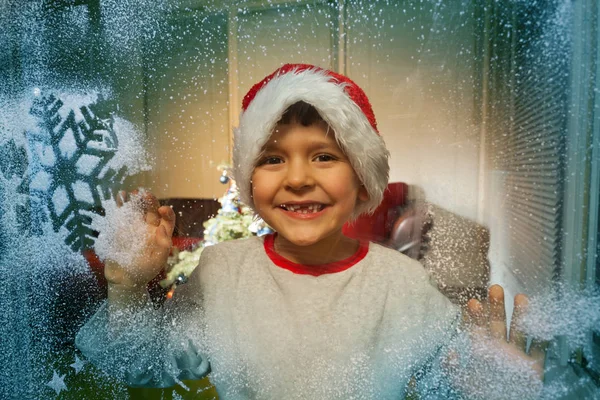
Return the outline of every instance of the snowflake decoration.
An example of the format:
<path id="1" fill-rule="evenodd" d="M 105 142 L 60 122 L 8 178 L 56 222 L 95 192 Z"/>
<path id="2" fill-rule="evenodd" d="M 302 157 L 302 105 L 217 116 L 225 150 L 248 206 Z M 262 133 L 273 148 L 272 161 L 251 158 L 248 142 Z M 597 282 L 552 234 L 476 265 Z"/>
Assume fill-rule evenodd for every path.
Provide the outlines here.
<path id="1" fill-rule="evenodd" d="M 100 214 L 102 201 L 113 197 L 118 187 L 126 177 L 127 169 L 123 167 L 116 171 L 109 167 L 109 162 L 115 155 L 118 145 L 118 139 L 113 127 L 111 118 L 100 118 L 101 109 L 98 103 L 71 109 L 55 96 L 52 95 L 35 100 L 30 112 L 40 120 L 38 130 L 26 132 L 28 146 L 29 162 L 19 189 L 20 193 L 29 194 L 29 198 L 19 214 L 42 218 L 47 208 L 55 232 L 64 226 L 70 232 L 64 241 L 75 251 L 91 246 L 94 241 L 94 233 L 90 226 L 93 214 Z M 35 227 L 36 223 L 23 221 L 25 225 Z"/>

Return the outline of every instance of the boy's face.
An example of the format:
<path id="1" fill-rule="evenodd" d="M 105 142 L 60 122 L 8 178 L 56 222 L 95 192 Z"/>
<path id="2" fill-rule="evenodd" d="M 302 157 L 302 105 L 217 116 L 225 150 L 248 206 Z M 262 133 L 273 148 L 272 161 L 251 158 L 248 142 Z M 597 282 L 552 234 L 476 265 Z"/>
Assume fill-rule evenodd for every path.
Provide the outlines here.
<path id="1" fill-rule="evenodd" d="M 331 130 L 327 134 L 327 126 L 323 123 L 305 127 L 299 124 L 278 125 L 266 145 L 252 176 L 252 188 L 255 207 L 260 216 L 283 237 L 297 246 L 304 246 L 314 244 L 324 239 L 341 234 L 342 227 L 351 217 L 358 199 L 364 201 L 368 199 L 367 191 L 360 183 L 348 159 L 339 147 Z"/>

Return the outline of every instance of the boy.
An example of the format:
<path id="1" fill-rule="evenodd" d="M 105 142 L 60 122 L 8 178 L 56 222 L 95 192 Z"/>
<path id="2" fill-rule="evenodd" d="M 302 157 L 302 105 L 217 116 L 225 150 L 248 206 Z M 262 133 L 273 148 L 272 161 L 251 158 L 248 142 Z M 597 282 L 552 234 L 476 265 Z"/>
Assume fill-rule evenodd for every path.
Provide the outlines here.
<path id="1" fill-rule="evenodd" d="M 147 306 L 145 284 L 159 272 L 168 254 L 175 216 L 169 207 L 159 207 L 155 198 L 147 197 L 146 223 L 154 235 L 134 266 L 120 266 L 107 261 L 106 276 L 109 282 L 108 303 L 79 332 L 76 345 L 91 360 L 137 386 L 170 386 L 183 379 L 197 379 L 209 373 L 221 399 L 395 399 L 404 396 L 409 380 L 417 374 L 422 392 L 441 398 L 451 395 L 437 362 L 438 354 L 456 332 L 460 311 L 430 285 L 423 267 L 400 253 L 372 243 L 363 243 L 343 236 L 342 225 L 364 212 L 372 211 L 380 204 L 388 179 L 388 152 L 380 135 L 366 94 L 346 77 L 308 65 L 285 65 L 254 86 L 244 99 L 239 128 L 235 132 L 234 169 L 242 200 L 250 206 L 277 232 L 269 236 L 221 243 L 205 249 L 195 272 L 161 311 Z"/>

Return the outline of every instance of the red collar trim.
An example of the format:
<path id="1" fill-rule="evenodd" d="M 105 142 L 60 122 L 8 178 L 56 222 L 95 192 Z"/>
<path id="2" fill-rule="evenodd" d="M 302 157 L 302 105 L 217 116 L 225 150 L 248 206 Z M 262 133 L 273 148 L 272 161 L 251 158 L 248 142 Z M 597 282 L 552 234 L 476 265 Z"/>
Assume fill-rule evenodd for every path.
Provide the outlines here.
<path id="1" fill-rule="evenodd" d="M 281 268 L 286 269 L 296 274 L 300 274 L 316 276 L 344 271 L 350 268 L 361 260 L 367 255 L 369 247 L 368 241 L 360 241 L 358 250 L 351 256 L 345 259 L 331 263 L 315 265 L 306 265 L 295 263 L 287 259 L 275 252 L 274 245 L 275 234 L 264 235 L 264 248 L 268 256 L 274 264 Z"/>

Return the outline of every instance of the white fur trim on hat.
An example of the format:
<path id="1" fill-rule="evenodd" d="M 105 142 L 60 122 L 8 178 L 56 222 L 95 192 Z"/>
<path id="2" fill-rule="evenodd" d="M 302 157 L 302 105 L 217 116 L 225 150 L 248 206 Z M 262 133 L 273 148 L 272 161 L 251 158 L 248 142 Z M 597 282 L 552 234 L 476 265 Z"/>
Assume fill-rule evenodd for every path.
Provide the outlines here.
<path id="1" fill-rule="evenodd" d="M 233 150 L 234 178 L 239 188 L 241 201 L 255 210 L 252 194 L 251 178 L 262 149 L 285 111 L 293 104 L 303 101 L 315 107 L 321 116 L 334 131 L 337 142 L 348 158 L 359 179 L 368 192 L 369 198 L 366 202 L 358 202 L 353 218 L 365 212 L 373 212 L 383 199 L 383 193 L 387 186 L 389 173 L 389 153 L 383 139 L 373 127 L 359 106 L 355 103 L 344 89 L 348 83 L 336 82 L 325 69 L 313 69 L 295 70 L 285 73 L 279 73 L 261 87 L 240 117 L 239 127 L 234 130 L 234 146 Z"/>

